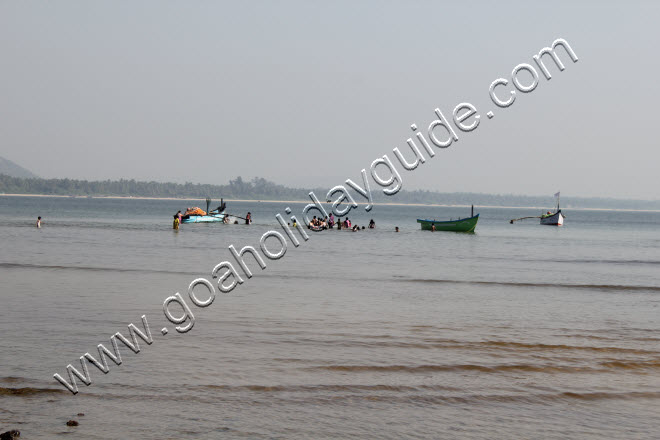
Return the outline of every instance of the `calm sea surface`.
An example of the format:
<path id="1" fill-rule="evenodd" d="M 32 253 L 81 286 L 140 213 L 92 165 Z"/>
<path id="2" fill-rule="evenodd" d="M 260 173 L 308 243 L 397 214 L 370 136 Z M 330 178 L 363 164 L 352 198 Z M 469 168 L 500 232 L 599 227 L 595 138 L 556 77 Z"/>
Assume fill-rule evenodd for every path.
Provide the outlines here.
<path id="1" fill-rule="evenodd" d="M 538 209 L 474 208 L 482 214 L 475 235 L 421 231 L 414 219 L 466 216 L 468 208 L 377 206 L 368 214 L 362 207 L 350 218 L 362 226 L 375 219 L 376 230 L 310 233 L 310 239 L 262 270 L 246 256 L 254 276 L 229 294 L 219 293 L 211 306 L 201 309 L 188 301 L 196 321 L 189 333 L 179 334 L 163 315 L 163 300 L 179 291 L 188 299 L 187 286 L 198 276 L 210 279 L 213 266 L 231 258 L 227 246 L 257 245 L 263 232 L 280 229 L 274 215 L 289 205 L 298 216 L 303 204 L 230 202 L 228 211 L 241 216 L 251 210 L 254 225 L 183 225 L 178 233 L 171 229 L 172 213 L 204 202 L 184 201 L 16 197 L 0 197 L 0 432 L 18 428 L 25 439 L 182 439 L 335 439 L 358 438 L 401 439 L 657 439 L 660 434 L 660 213 L 564 210 L 568 218 L 563 228 L 540 226 L 537 219 L 509 225 L 508 219 L 541 213 Z M 109 336 L 133 323 L 142 330 L 141 315 L 145 314 L 154 340 L 136 355 L 120 343 L 123 365 L 110 364 L 107 376 L 89 364 L 91 383 L 74 396 L 52 378 L 55 372 L 65 376 L 69 362 L 81 370 L 78 358 L 88 351 L 98 359 L 97 344 L 111 346 Z M 45 223 L 40 231 L 33 226 L 39 214 Z M 66 427 L 69 418 L 80 421 L 79 427 Z"/>

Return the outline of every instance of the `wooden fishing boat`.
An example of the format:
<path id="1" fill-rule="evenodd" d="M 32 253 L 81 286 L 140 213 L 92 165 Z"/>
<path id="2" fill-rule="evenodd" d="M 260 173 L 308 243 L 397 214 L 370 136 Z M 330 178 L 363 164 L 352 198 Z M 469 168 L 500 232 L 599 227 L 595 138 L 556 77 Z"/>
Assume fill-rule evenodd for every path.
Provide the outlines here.
<path id="1" fill-rule="evenodd" d="M 468 232 L 473 232 L 475 229 L 479 218 L 479 214 L 472 217 L 462 219 L 446 221 L 441 221 L 425 219 L 417 219 L 417 222 L 421 224 L 421 230 L 433 230 L 434 226 L 436 231 Z"/>
<path id="2" fill-rule="evenodd" d="M 554 213 L 547 214 L 541 215 L 540 220 L 540 225 L 545 225 L 562 226 L 564 222 L 564 217 L 560 209 Z"/>
<path id="3" fill-rule="evenodd" d="M 182 223 L 211 223 L 215 222 L 226 223 L 233 223 L 236 219 L 224 212 L 226 205 L 221 198 L 221 205 L 214 210 L 209 211 L 209 207 L 211 202 L 211 198 L 207 198 L 206 203 L 207 211 L 200 211 L 204 214 L 183 215 L 182 219 Z"/>
<path id="4" fill-rule="evenodd" d="M 479 218 L 479 214 L 474 215 L 474 208 L 472 207 L 471 217 L 456 220 L 442 221 L 426 219 L 417 219 L 417 222 L 421 224 L 421 230 L 427 230 L 461 232 L 474 232 Z"/>
<path id="5" fill-rule="evenodd" d="M 549 211 L 545 214 L 538 216 L 528 216 L 510 220 L 511 225 L 512 224 L 517 221 L 532 218 L 540 218 L 540 224 L 543 225 L 562 226 L 566 217 L 562 214 L 559 203 L 560 197 L 560 192 L 558 192 L 554 195 L 557 200 L 557 205 L 554 213 Z"/>

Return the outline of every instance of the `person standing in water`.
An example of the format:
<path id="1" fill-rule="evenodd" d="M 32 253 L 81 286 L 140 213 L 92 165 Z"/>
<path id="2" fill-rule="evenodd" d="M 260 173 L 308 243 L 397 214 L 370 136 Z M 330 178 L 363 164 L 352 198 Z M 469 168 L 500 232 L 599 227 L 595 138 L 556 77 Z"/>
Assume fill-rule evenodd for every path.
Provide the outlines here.
<path id="1" fill-rule="evenodd" d="M 395 232 L 399 232 L 399 228 L 397 225 L 395 228 Z"/>
<path id="2" fill-rule="evenodd" d="M 248 212 L 245 219 L 246 225 L 250 225 L 252 223 L 252 219 L 251 214 L 252 213 Z"/>
<path id="3" fill-rule="evenodd" d="M 39 216 L 37 220 L 36 225 L 37 228 L 41 228 L 41 216 Z"/>
<path id="4" fill-rule="evenodd" d="M 173 218 L 174 216 L 173 225 L 173 229 L 178 231 L 180 222 L 179 218 L 179 215 L 174 215 Z"/>
<path id="5" fill-rule="evenodd" d="M 179 219 L 179 224 L 183 223 L 182 222 L 182 214 L 180 210 L 177 213 L 178 221 Z"/>

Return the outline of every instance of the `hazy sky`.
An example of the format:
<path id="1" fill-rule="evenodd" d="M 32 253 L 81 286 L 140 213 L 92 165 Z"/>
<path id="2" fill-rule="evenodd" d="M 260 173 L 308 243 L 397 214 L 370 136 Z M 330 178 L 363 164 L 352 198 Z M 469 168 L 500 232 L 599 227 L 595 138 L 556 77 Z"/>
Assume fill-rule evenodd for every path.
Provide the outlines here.
<path id="1" fill-rule="evenodd" d="M 345 2 L 77 1 L 4 1 L 0 2 L 0 154 L 42 176 L 93 179 L 134 178 L 144 180 L 226 183 L 230 178 L 259 176 L 291 186 L 334 186 L 349 178 L 358 181 L 360 170 L 395 147 L 404 148 L 412 123 L 427 128 L 436 107 L 448 116 L 459 102 L 472 102 L 482 116 L 480 126 L 472 133 L 459 133 L 459 141 L 416 169 L 403 174 L 403 189 L 551 195 L 560 189 L 564 195 L 660 199 L 660 157 L 657 126 L 660 61 L 660 2 L 495 2 L 349 1 Z M 561 52 L 566 68 L 561 74 L 553 67 L 551 81 L 541 78 L 537 89 L 528 94 L 518 93 L 515 104 L 504 110 L 494 106 L 487 95 L 490 83 L 499 77 L 508 78 L 517 63 L 533 63 L 532 56 L 558 38 L 566 38 L 580 58 L 575 65 Z M 496 115 L 490 121 L 484 114 L 491 109 Z"/>

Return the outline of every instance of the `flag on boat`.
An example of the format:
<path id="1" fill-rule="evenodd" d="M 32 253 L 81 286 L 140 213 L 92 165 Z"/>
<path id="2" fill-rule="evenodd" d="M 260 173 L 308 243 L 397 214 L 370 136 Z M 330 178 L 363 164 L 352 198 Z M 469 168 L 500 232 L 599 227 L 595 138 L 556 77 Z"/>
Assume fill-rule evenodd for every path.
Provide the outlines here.
<path id="1" fill-rule="evenodd" d="M 559 197 L 560 196 L 560 192 L 558 192 L 554 194 L 554 197 Z"/>

